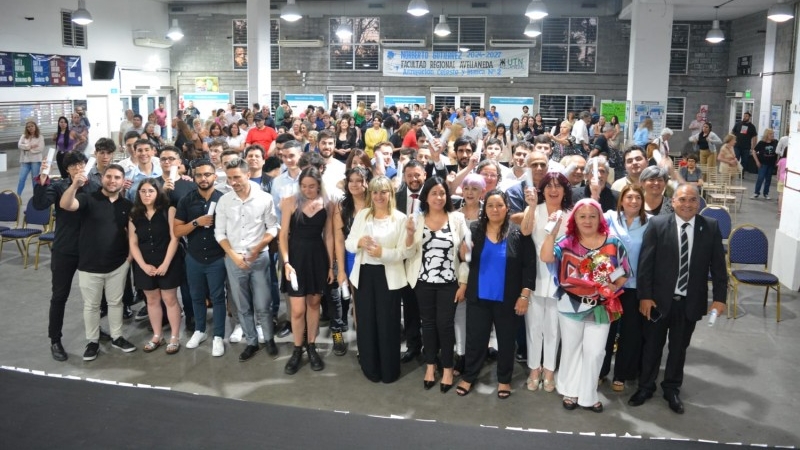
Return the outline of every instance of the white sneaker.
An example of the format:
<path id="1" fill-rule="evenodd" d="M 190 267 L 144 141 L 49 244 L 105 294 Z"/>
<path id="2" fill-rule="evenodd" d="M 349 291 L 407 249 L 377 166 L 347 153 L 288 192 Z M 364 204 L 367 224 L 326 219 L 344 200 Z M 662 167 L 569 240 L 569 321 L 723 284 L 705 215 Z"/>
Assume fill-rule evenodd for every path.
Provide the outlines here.
<path id="1" fill-rule="evenodd" d="M 258 337 L 258 341 L 260 344 L 264 344 L 266 341 L 264 336 L 263 329 L 261 325 L 257 325 L 256 328 Z"/>
<path id="2" fill-rule="evenodd" d="M 234 330 L 231 334 L 229 339 L 231 343 L 238 343 L 242 341 L 243 335 L 243 330 L 241 326 L 242 325 L 236 325 L 235 329 Z"/>
<path id="3" fill-rule="evenodd" d="M 223 356 L 225 352 L 224 343 L 222 337 L 218 337 L 214 336 L 212 343 L 212 356 L 217 357 Z"/>
<path id="4" fill-rule="evenodd" d="M 192 349 L 198 347 L 200 343 L 204 342 L 207 338 L 207 333 L 199 331 L 195 331 L 190 339 L 186 344 L 186 348 Z"/>
<path id="5" fill-rule="evenodd" d="M 770 200 L 770 196 L 769 195 L 765 195 L 764 198 L 764 200 Z"/>

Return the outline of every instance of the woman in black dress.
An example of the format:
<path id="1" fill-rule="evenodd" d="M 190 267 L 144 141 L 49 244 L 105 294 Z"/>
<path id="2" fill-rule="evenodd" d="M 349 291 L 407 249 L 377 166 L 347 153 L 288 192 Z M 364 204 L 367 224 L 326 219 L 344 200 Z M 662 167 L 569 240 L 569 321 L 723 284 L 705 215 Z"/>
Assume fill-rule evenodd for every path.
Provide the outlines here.
<path id="1" fill-rule="evenodd" d="M 182 262 L 176 255 L 178 247 L 178 239 L 173 232 L 175 208 L 171 206 L 168 196 L 159 186 L 157 179 L 144 179 L 138 186 L 128 228 L 130 254 L 136 263 L 133 267 L 134 285 L 145 293 L 149 318 L 154 335 L 144 348 L 144 352 L 152 352 L 166 343 L 162 336 L 163 314 L 160 301 L 165 302 L 169 323 L 173 334 L 166 348 L 167 355 L 177 353 L 180 348 L 180 339 L 181 309 L 178 303 L 177 290 L 181 283 Z"/>
<path id="2" fill-rule="evenodd" d="M 333 282 L 333 243 L 332 222 L 328 203 L 322 188 L 321 172 L 311 165 L 300 172 L 298 179 L 299 190 L 297 194 L 281 201 L 282 219 L 279 244 L 284 263 L 285 289 L 289 296 L 291 304 L 291 320 L 294 339 L 294 351 L 285 368 L 285 372 L 290 375 L 297 372 L 302 356 L 303 334 L 307 330 L 308 352 L 311 369 L 317 371 L 324 369 L 324 363 L 316 352 L 315 340 L 319 322 L 321 296 L 328 283 Z M 296 282 L 291 281 L 296 276 Z"/>
<path id="3" fill-rule="evenodd" d="M 336 133 L 334 158 L 342 162 L 346 162 L 351 151 L 351 150 L 356 148 L 357 131 L 349 126 L 349 117 L 345 117 L 336 122 Z"/>

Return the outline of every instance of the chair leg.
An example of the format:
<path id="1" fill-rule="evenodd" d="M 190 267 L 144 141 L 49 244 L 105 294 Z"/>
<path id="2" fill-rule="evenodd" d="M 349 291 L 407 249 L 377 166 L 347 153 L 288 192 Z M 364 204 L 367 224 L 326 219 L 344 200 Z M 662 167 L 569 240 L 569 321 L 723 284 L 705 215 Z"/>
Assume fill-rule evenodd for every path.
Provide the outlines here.
<path id="1" fill-rule="evenodd" d="M 780 319 L 781 313 L 781 305 L 780 303 L 781 299 L 780 284 L 779 282 L 776 286 L 777 296 L 777 317 L 776 322 L 780 322 L 781 318 Z"/>
<path id="2" fill-rule="evenodd" d="M 42 244 L 41 241 L 37 241 L 37 245 L 35 257 L 34 268 L 36 270 L 38 270 L 38 266 L 40 254 L 40 249 Z"/>

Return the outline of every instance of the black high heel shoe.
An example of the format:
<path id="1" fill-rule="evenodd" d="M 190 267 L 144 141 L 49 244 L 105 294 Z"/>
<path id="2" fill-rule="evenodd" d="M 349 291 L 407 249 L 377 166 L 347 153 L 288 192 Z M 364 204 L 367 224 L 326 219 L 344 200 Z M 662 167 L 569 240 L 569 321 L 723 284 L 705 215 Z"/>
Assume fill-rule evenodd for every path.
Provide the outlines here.
<path id="1" fill-rule="evenodd" d="M 434 387 L 436 383 L 434 379 L 434 381 L 430 381 L 424 380 L 424 388 L 425 390 L 429 390 L 433 387 Z"/>
<path id="2" fill-rule="evenodd" d="M 452 383 L 450 384 L 440 383 L 440 390 L 442 394 L 446 393 L 451 389 L 453 385 Z"/>

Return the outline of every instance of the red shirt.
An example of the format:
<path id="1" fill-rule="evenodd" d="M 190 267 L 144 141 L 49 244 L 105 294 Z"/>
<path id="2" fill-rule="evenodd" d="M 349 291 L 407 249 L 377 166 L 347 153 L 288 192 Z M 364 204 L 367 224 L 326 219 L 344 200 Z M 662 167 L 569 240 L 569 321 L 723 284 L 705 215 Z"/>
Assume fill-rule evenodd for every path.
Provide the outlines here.
<path id="1" fill-rule="evenodd" d="M 247 133 L 246 144 L 250 145 L 253 144 L 261 144 L 264 148 L 265 152 L 268 152 L 271 144 L 277 137 L 277 132 L 273 128 L 265 126 L 261 129 L 259 129 L 255 126 L 250 128 Z"/>
<path id="2" fill-rule="evenodd" d="M 417 142 L 416 135 L 416 130 L 413 128 L 407 132 L 402 142 L 402 147 L 406 148 L 410 148 L 419 149 L 419 146 Z"/>

